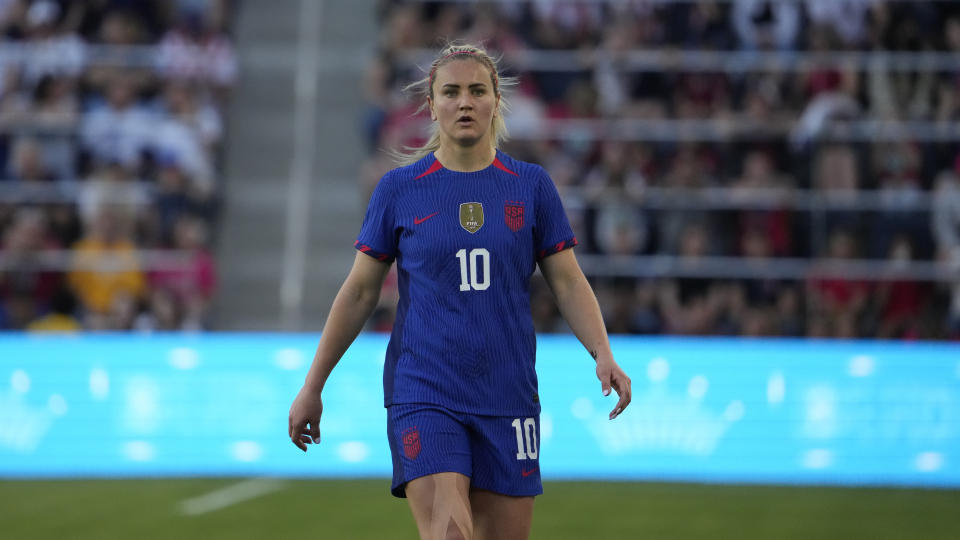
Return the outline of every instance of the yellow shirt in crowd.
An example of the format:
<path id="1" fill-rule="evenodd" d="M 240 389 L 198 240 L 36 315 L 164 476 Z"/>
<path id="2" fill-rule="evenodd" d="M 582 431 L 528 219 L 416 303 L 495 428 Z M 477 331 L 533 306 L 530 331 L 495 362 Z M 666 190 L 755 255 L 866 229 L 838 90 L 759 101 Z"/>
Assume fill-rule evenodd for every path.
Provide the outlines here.
<path id="1" fill-rule="evenodd" d="M 85 308 L 100 313 L 108 312 L 117 293 L 125 293 L 134 297 L 140 297 L 145 289 L 145 279 L 139 267 L 135 246 L 128 241 L 119 241 L 109 245 L 96 238 L 83 238 L 74 245 L 73 268 L 68 275 L 68 282 Z M 125 270 L 97 270 L 95 264 L 109 262 L 114 258 L 118 264 L 122 264 Z"/>

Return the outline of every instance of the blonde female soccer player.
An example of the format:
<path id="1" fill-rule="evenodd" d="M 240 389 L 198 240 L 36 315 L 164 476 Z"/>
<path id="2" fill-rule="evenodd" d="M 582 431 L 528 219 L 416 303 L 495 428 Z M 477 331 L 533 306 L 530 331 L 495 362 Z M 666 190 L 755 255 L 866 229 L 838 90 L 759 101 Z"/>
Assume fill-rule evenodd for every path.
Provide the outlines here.
<path id="1" fill-rule="evenodd" d="M 554 294 L 562 315 L 594 360 L 604 396 L 615 390 L 620 398 L 609 415 L 612 420 L 631 402 L 631 381 L 614 360 L 597 301 L 571 250 L 577 243 L 553 183 L 542 167 L 514 159 L 497 149 L 505 135 L 503 86 L 494 61 L 483 49 L 468 45 L 449 45 L 434 60 L 422 87 L 435 129 L 428 143 L 407 157 L 406 164 L 385 174 L 374 191 L 355 247 L 359 250 L 353 267 L 335 299 L 304 385 L 291 406 L 288 425 L 291 441 L 303 450 L 320 440 L 321 392 L 328 377 L 375 307 L 385 275 L 394 260 L 398 266 L 399 306 L 386 357 L 383 378 L 393 470 L 392 494 L 407 498 L 422 539 L 521 539 L 529 536 L 535 495 L 542 493 L 539 459 L 540 408 L 535 367 L 535 337 L 530 308 L 529 282 L 537 264 Z"/>

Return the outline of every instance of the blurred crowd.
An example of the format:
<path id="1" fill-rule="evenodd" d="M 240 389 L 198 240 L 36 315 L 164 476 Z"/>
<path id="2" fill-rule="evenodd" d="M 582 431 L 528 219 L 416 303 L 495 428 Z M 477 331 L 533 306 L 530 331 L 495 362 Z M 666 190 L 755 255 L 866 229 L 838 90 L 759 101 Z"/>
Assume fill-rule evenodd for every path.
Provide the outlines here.
<path id="1" fill-rule="evenodd" d="M 202 329 L 209 324 L 209 305 L 216 283 L 215 262 L 209 250 L 218 203 L 225 107 L 237 75 L 237 60 L 229 29 L 235 8 L 230 0 L 0 0 L 0 297 L 0 329 L 59 330 L 132 330 Z"/>
<path id="2" fill-rule="evenodd" d="M 521 159 L 543 164 L 557 184 L 580 242 L 577 254 L 603 256 L 671 256 L 683 267 L 706 257 L 734 257 L 750 263 L 778 259 L 808 263 L 800 276 L 719 278 L 688 273 L 650 277 L 648 271 L 616 277 L 591 277 L 611 333 L 925 339 L 960 339 L 960 141 L 955 137 L 824 137 L 825 127 L 836 121 L 896 121 L 943 128 L 960 121 L 960 64 L 885 70 L 886 64 L 843 62 L 791 69 L 760 65 L 728 71 L 703 68 L 637 69 L 627 64 L 630 51 L 676 50 L 797 53 L 809 58 L 839 52 L 960 54 L 960 3 L 857 0 L 749 0 L 666 2 L 638 0 L 577 2 L 533 1 L 485 3 L 381 1 L 379 11 L 382 39 L 365 75 L 366 110 L 362 122 L 370 154 L 361 175 L 367 194 L 392 163 L 383 149 L 422 143 L 426 119 L 413 114 L 419 105 L 402 87 L 422 77 L 423 63 L 409 60 L 418 50 L 435 50 L 450 37 L 481 44 L 500 57 L 503 70 L 518 81 L 509 94 L 508 128 L 517 135 L 503 149 Z M 678 120 L 721 122 L 728 126 L 789 127 L 763 136 L 598 137 L 589 131 L 558 136 L 526 136 L 545 122 L 564 119 L 657 121 Z M 832 271 L 819 260 L 873 261 L 878 271 L 924 262 L 953 274 L 958 279 L 918 279 L 915 275 L 879 280 Z M 543 281 L 534 280 L 532 309 L 539 332 L 566 330 Z M 569 69 L 544 68 L 524 62 L 531 52 L 567 51 Z M 658 204 L 650 194 L 678 189 L 687 204 Z M 389 293 L 375 324 L 384 329 L 390 322 Z M 820 206 L 796 204 L 797 194 L 806 194 Z"/>

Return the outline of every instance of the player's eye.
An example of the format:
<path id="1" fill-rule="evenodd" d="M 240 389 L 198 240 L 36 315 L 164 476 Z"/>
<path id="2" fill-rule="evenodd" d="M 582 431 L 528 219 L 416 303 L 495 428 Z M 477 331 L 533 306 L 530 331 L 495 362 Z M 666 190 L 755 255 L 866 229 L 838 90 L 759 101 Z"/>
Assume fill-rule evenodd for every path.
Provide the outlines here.
<path id="1" fill-rule="evenodd" d="M 444 90 L 443 95 L 447 97 L 454 97 L 457 93 L 455 89 L 448 89 Z"/>
<path id="2" fill-rule="evenodd" d="M 473 95 L 478 96 L 485 94 L 485 89 L 481 87 L 475 87 L 473 90 Z"/>

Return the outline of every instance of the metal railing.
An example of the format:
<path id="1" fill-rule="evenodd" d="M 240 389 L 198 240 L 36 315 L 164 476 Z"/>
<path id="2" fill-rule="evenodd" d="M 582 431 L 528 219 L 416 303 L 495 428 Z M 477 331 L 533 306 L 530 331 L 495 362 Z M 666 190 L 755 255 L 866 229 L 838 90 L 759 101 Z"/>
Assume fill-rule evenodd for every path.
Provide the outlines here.
<path id="1" fill-rule="evenodd" d="M 59 272 L 80 271 L 109 273 L 135 271 L 169 271 L 184 270 L 192 267 L 193 254 L 189 251 L 177 250 L 140 250 L 118 253 L 96 253 L 94 258 L 90 257 L 93 253 L 81 250 L 61 249 L 46 249 L 42 250 L 18 251 L 0 250 L 0 272 L 41 272 L 46 271 Z"/>
<path id="2" fill-rule="evenodd" d="M 960 123 L 949 121 L 906 121 L 866 119 L 858 120 L 829 120 L 812 130 L 799 126 L 799 118 L 778 120 L 760 121 L 747 118 L 694 120 L 680 119 L 605 118 L 601 119 L 544 119 L 535 124 L 509 124 L 511 139 L 535 141 L 556 140 L 601 140 L 665 142 L 682 141 L 722 142 L 737 141 L 762 141 L 774 139 L 795 138 L 799 141 L 844 142 L 882 142 L 908 140 L 919 142 L 946 142 L 960 140 Z"/>
<path id="3" fill-rule="evenodd" d="M 896 192 L 881 190 L 829 191 L 794 188 L 739 188 L 721 187 L 683 188 L 644 187 L 633 192 L 591 195 L 590 189 L 580 186 L 560 186 L 565 208 L 578 209 L 603 203 L 607 201 L 629 201 L 641 208 L 651 209 L 692 210 L 773 210 L 786 209 L 805 212 L 840 211 L 893 211 L 928 212 L 932 209 L 933 197 L 929 192 L 916 190 L 908 198 L 898 197 Z"/>
<path id="4" fill-rule="evenodd" d="M 691 257 L 664 255 L 634 256 L 578 254 L 578 259 L 585 274 L 596 278 L 619 277 L 646 278 L 665 278 L 663 277 L 762 280 L 797 280 L 837 278 L 868 281 L 899 281 L 960 282 L 960 264 L 926 261 L 894 261 L 878 259 L 835 259 L 761 258 L 716 256 Z M 192 269 L 193 253 L 181 250 L 139 250 L 115 254 L 111 253 L 97 254 L 96 258 L 86 257 L 90 253 L 66 249 L 19 252 L 0 251 L 0 272 L 60 272 L 81 271 L 109 273 L 131 271 L 174 271 Z"/>
<path id="5" fill-rule="evenodd" d="M 603 277 L 661 278 L 665 277 L 688 278 L 771 280 L 842 279 L 869 281 L 899 281 L 960 282 L 960 264 L 954 264 L 925 261 L 893 261 L 881 259 L 824 259 L 731 257 L 719 256 L 689 257 L 657 255 L 643 256 L 593 255 L 578 255 L 578 260 L 585 274 L 592 277 Z"/>
<path id="6" fill-rule="evenodd" d="M 960 64 L 960 53 L 940 51 L 910 52 L 892 51 L 801 51 L 697 50 L 670 48 L 636 49 L 611 53 L 602 49 L 572 50 L 525 49 L 504 52 L 500 62 L 501 66 L 510 70 L 533 72 L 571 72 L 595 69 L 600 63 L 607 63 L 618 70 L 626 72 L 723 72 L 740 74 L 759 71 L 802 72 L 825 69 L 869 71 L 890 71 L 899 72 L 936 71 L 955 72 Z M 399 52 L 397 60 L 407 67 L 428 66 L 437 54 L 433 49 L 407 49 Z"/>

